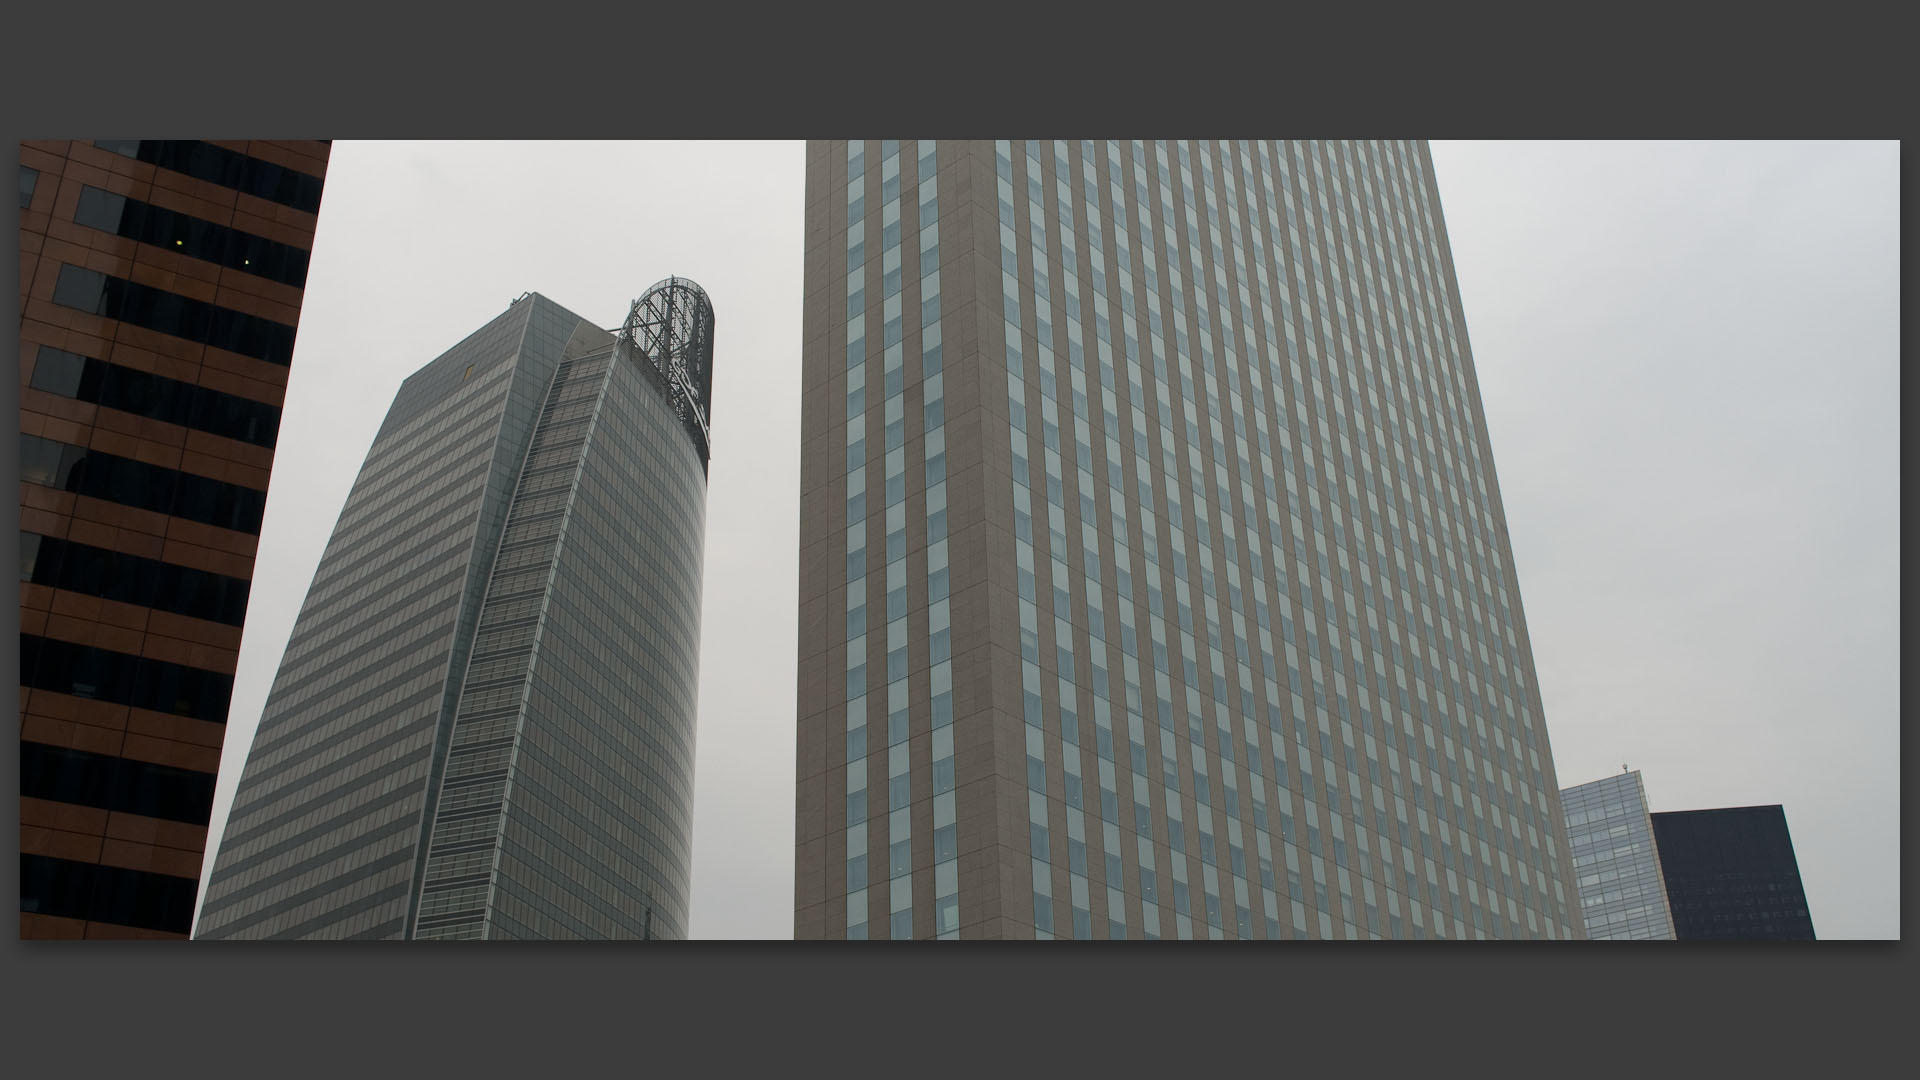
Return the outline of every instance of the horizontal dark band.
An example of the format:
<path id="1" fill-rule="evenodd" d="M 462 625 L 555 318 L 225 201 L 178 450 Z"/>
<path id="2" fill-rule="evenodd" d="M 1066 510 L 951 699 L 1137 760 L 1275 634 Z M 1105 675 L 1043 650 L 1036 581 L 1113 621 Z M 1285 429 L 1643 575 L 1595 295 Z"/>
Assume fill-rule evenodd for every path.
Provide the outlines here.
<path id="1" fill-rule="evenodd" d="M 250 588 L 248 580 L 24 531 L 20 534 L 21 581 L 239 627 L 243 625 Z"/>
<path id="2" fill-rule="evenodd" d="M 190 933 L 198 884 L 195 879 L 23 853 L 21 857 L 21 911 L 183 934 Z"/>
<path id="3" fill-rule="evenodd" d="M 266 498 L 266 492 L 36 436 L 21 435 L 21 480 L 138 509 L 174 516 L 255 536 L 259 534 Z"/>
<path id="4" fill-rule="evenodd" d="M 82 267 L 61 265 L 52 300 L 57 304 L 281 366 L 289 365 L 295 344 L 296 327 Z"/>
<path id="5" fill-rule="evenodd" d="M 280 407 L 43 345 L 38 350 L 29 386 L 35 389 L 270 449 L 275 447 L 282 411 Z"/>
<path id="6" fill-rule="evenodd" d="M 215 774 L 22 740 L 21 747 L 21 796 L 204 826 L 209 822 L 216 778 Z"/>
<path id="7" fill-rule="evenodd" d="M 233 685 L 231 675 L 28 634 L 21 634 L 21 686 L 225 724 Z"/>
<path id="8" fill-rule="evenodd" d="M 76 223 L 296 288 L 304 288 L 310 259 L 309 251 L 91 186 L 82 186 L 72 220 Z"/>
<path id="9" fill-rule="evenodd" d="M 309 213 L 317 213 L 320 204 L 323 179 L 200 140 L 95 140 L 96 147 Z"/>

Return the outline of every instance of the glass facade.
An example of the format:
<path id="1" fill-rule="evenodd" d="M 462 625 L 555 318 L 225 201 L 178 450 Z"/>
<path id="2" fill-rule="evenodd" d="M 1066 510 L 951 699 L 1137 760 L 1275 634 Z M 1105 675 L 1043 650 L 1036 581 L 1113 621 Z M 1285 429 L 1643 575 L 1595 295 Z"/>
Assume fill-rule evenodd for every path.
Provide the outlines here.
<path id="1" fill-rule="evenodd" d="M 629 345 L 533 293 L 403 384 L 347 501 L 292 635 L 247 763 L 201 914 L 198 936 L 298 938 L 501 937 L 675 937 L 684 936 L 705 463 L 668 401 L 664 381 Z"/>
<path id="2" fill-rule="evenodd" d="M 1669 940 L 1675 937 L 1641 774 L 1623 771 L 1620 775 L 1565 789 L 1561 796 L 1587 937 L 1597 940 Z"/>
<path id="3" fill-rule="evenodd" d="M 1782 805 L 1772 805 L 1658 813 L 1650 816 L 1676 936 L 1677 940 L 1766 941 L 1811 941 L 1816 936 Z"/>
<path id="4" fill-rule="evenodd" d="M 1581 936 L 1550 753 L 1429 159 L 1420 143 L 1072 142 L 897 143 L 883 140 L 810 146 L 800 622 L 828 636 L 802 642 L 795 933 L 801 937 L 1476 938 Z M 825 752 L 844 715 L 846 754 Z M 826 613 L 845 596 L 845 629 Z"/>

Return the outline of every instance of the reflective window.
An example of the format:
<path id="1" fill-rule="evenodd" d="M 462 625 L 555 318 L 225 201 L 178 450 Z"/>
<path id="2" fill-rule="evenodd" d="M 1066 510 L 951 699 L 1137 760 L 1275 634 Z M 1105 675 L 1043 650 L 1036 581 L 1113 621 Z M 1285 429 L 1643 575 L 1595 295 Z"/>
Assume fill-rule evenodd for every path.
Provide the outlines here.
<path id="1" fill-rule="evenodd" d="M 22 581 L 231 625 L 243 626 L 250 587 L 248 579 L 227 576 L 82 544 L 71 540 L 21 533 Z"/>
<path id="2" fill-rule="evenodd" d="M 208 822 L 214 794 L 215 774 L 22 740 L 21 747 L 21 796 L 202 825 Z"/>
<path id="3" fill-rule="evenodd" d="M 28 482 L 253 535 L 259 534 L 266 496 L 265 492 L 30 435 L 21 435 L 22 479 Z"/>
<path id="4" fill-rule="evenodd" d="M 21 635 L 21 683 L 25 687 L 201 719 L 224 724 L 233 683 L 233 676 L 32 635 Z"/>
<path id="5" fill-rule="evenodd" d="M 30 385 L 36 389 L 273 449 L 282 412 L 279 407 L 42 345 L 37 350 Z"/>
<path id="6" fill-rule="evenodd" d="M 198 140 L 95 140 L 96 147 L 272 201 L 308 213 L 318 213 L 323 182 L 320 178 Z"/>
<path id="7" fill-rule="evenodd" d="M 62 265 L 52 299 L 58 304 L 279 365 L 290 363 L 295 337 L 295 327 L 80 267 Z"/>
<path id="8" fill-rule="evenodd" d="M 298 288 L 304 286 L 309 260 L 308 251 L 86 185 L 78 197 L 73 219 L 75 223 L 164 248 L 192 257 Z"/>

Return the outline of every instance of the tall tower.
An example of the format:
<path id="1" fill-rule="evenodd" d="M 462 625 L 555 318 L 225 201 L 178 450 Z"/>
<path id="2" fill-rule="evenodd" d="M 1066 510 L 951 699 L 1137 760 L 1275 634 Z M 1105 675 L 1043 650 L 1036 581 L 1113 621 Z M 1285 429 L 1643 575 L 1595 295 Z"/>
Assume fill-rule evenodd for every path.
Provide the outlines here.
<path id="1" fill-rule="evenodd" d="M 812 142 L 807 168 L 795 928 L 798 938 L 1465 938 L 1581 936 L 1553 765 L 1429 153 L 1419 142 Z"/>
<path id="2" fill-rule="evenodd" d="M 622 331 L 606 331 L 532 293 L 403 383 L 346 502 L 293 631 L 248 758 L 199 920 L 198 937 L 220 938 L 680 938 L 686 930 L 713 311 L 698 285 L 670 277 L 637 300 Z"/>
<path id="3" fill-rule="evenodd" d="M 331 146 L 323 141 L 100 140 L 23 142 L 20 147 L 21 636 L 21 938 L 184 938 L 191 927 L 254 561 Z"/>

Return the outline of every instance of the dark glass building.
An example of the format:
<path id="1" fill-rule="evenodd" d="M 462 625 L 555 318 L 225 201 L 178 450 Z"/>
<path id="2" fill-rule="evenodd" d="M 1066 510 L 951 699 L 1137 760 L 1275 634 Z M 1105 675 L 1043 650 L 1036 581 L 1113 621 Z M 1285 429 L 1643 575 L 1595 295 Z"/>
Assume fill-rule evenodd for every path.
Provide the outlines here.
<path id="1" fill-rule="evenodd" d="M 713 311 L 697 285 L 669 278 L 641 297 L 622 332 L 607 331 L 532 293 L 403 383 L 347 500 L 292 633 L 245 767 L 199 920 L 201 938 L 680 938 L 686 930 Z"/>
<path id="2" fill-rule="evenodd" d="M 330 147 L 323 141 L 100 140 L 23 142 L 19 175 L 21 262 L 20 386 L 21 938 L 185 937 L 192 923 L 233 680 Z"/>
<path id="3" fill-rule="evenodd" d="M 1655 813 L 1651 817 L 1676 940 L 1815 940 L 1815 935 L 1782 805 Z"/>
<path id="4" fill-rule="evenodd" d="M 801 485 L 795 933 L 798 938 L 1558 938 L 1584 934 L 1551 751 L 1432 161 L 1419 141 L 811 141 L 807 152 Z"/>

